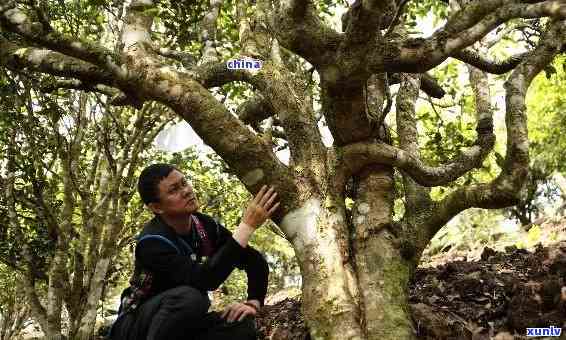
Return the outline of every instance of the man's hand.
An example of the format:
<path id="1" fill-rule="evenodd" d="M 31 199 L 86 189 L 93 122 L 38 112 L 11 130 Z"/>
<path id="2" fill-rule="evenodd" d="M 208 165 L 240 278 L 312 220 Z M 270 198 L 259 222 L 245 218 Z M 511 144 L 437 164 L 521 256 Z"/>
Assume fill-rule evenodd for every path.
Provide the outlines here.
<path id="1" fill-rule="evenodd" d="M 241 321 L 248 315 L 256 316 L 259 306 L 259 302 L 255 300 L 251 300 L 246 303 L 235 303 L 230 305 L 225 309 L 221 315 L 221 318 L 226 319 L 228 322 Z M 258 308 L 256 309 L 249 305 L 248 304 L 253 304 Z"/>
<path id="2" fill-rule="evenodd" d="M 253 200 L 249 202 L 242 218 L 242 222 L 255 229 L 263 224 L 273 213 L 279 207 L 279 202 L 275 203 L 277 195 L 273 187 L 268 188 L 264 185 L 254 198 Z"/>
<path id="3" fill-rule="evenodd" d="M 254 198 L 253 200 L 249 202 L 242 218 L 241 222 L 233 234 L 233 238 L 243 247 L 247 247 L 248 242 L 251 236 L 255 231 L 260 226 L 267 220 L 279 206 L 280 202 L 274 203 L 277 195 L 273 187 L 268 188 L 264 185 Z"/>

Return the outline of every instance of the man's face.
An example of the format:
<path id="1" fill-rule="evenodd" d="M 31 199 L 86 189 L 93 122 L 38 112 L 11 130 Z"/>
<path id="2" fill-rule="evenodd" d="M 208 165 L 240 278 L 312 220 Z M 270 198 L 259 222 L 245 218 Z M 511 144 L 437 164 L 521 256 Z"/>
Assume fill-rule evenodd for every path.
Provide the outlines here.
<path id="1" fill-rule="evenodd" d="M 170 174 L 159 182 L 158 187 L 158 195 L 160 200 L 161 201 L 149 204 L 150 209 L 157 214 L 173 216 L 178 215 L 190 214 L 198 210 L 199 206 L 196 196 L 192 187 L 187 181 L 182 173 L 174 169 Z"/>

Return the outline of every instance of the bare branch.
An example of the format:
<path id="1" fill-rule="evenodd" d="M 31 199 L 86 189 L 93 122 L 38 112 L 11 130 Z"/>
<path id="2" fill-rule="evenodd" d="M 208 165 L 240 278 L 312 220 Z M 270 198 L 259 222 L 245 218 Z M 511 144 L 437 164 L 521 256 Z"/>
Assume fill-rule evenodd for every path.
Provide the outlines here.
<path id="1" fill-rule="evenodd" d="M 192 67 L 196 64 L 196 60 L 195 56 L 189 53 L 174 50 L 167 48 L 161 47 L 156 45 L 152 45 L 152 50 L 159 55 L 168 58 L 175 60 L 182 63 L 186 67 Z"/>
<path id="2" fill-rule="evenodd" d="M 293 76 L 289 70 L 279 65 L 267 62 L 252 80 L 254 87 L 260 91 L 265 99 L 269 102 L 274 112 L 280 120 L 288 140 L 291 153 L 291 160 L 304 166 L 312 165 L 312 171 L 316 170 L 313 162 L 320 164 L 320 160 L 325 158 L 326 153 L 318 127 L 314 112 L 306 97 L 304 84 L 300 84 Z M 283 97 L 282 93 L 286 93 Z"/>
<path id="3" fill-rule="evenodd" d="M 236 112 L 237 116 L 246 124 L 250 124 L 251 125 L 256 124 L 268 118 L 274 114 L 273 109 L 270 104 L 262 95 L 256 95 L 251 98 L 239 106 Z"/>
<path id="4" fill-rule="evenodd" d="M 138 144 L 140 139 L 143 139 L 145 130 L 142 123 L 144 117 L 147 113 L 147 108 L 151 106 L 151 103 L 137 112 L 137 118 L 133 125 L 134 128 L 133 133 L 130 133 L 127 140 L 124 145 L 121 155 L 118 160 L 118 169 L 117 173 L 121 176 L 124 172 L 125 167 L 130 163 L 132 157 L 137 157 L 136 153 L 140 153 L 139 152 L 136 147 Z M 132 147 L 135 148 L 131 154 Z M 131 164 L 129 167 L 131 168 Z"/>
<path id="5" fill-rule="evenodd" d="M 216 23 L 223 1 L 224 0 L 210 0 L 209 2 L 208 13 L 204 16 L 203 21 L 201 27 L 201 36 L 204 47 L 203 48 L 201 63 L 213 63 L 218 61 L 218 54 L 215 47 L 216 35 Z"/>
<path id="6" fill-rule="evenodd" d="M 426 165 L 419 159 L 405 151 L 383 143 L 356 143 L 347 145 L 341 148 L 343 159 L 342 161 L 348 175 L 354 174 L 361 169 L 369 164 L 376 163 L 391 165 L 396 167 L 404 171 L 412 177 L 418 184 L 426 186 L 437 186 L 449 183 L 466 173 L 471 169 L 480 167 L 483 160 L 489 151 L 486 154 L 486 149 L 490 149 L 489 144 L 493 145 L 493 140 L 489 141 L 485 141 L 486 145 L 483 149 L 480 145 L 476 145 L 462 152 L 462 155 L 453 160 L 447 164 L 437 167 L 431 167 Z"/>
<path id="7" fill-rule="evenodd" d="M 244 0 L 237 3 L 237 15 L 239 22 L 239 39 L 241 50 L 241 54 L 265 60 L 269 56 L 271 35 L 268 29 L 270 8 L 270 1 L 266 0 L 254 1 Z M 253 4 L 252 10 L 249 15 L 249 7 Z"/>
<path id="8" fill-rule="evenodd" d="M 64 80 L 45 81 L 41 86 L 41 90 L 46 93 L 53 93 L 60 89 L 70 89 L 79 90 L 87 92 L 93 92 L 103 94 L 110 98 L 110 104 L 114 106 L 131 106 L 138 107 L 139 103 L 136 98 L 128 97 L 125 93 L 118 89 L 106 85 L 86 83 L 77 79 L 62 79 Z"/>
<path id="9" fill-rule="evenodd" d="M 206 88 L 218 87 L 234 81 L 244 81 L 250 83 L 253 76 L 249 70 L 229 70 L 225 62 L 220 62 L 218 63 L 211 63 L 202 65 L 192 68 L 189 72 L 194 79 Z"/>
<path id="10" fill-rule="evenodd" d="M 530 26 L 526 24 L 521 24 L 509 25 L 507 24 L 505 28 L 499 31 L 496 35 L 496 36 L 490 38 L 486 41 L 485 42 L 487 49 L 489 49 L 496 45 L 498 43 L 505 38 L 509 36 L 513 30 L 518 30 L 523 29 L 531 27 Z"/>
<path id="11" fill-rule="evenodd" d="M 400 57 L 395 59 L 386 58 L 378 51 L 368 58 L 370 61 L 367 67 L 372 73 L 388 70 L 398 70 L 408 72 L 424 72 L 438 65 L 450 56 L 476 42 L 498 26 L 513 18 L 532 18 L 547 17 L 562 18 L 566 17 L 566 4 L 561 0 L 550 0 L 531 4 L 527 3 L 515 2 L 510 3 L 504 0 L 494 0 L 490 1 L 473 1 L 452 16 L 444 27 L 436 32 L 428 39 L 410 39 L 402 42 L 396 41 L 389 42 L 385 50 L 392 51 Z"/>
<path id="12" fill-rule="evenodd" d="M 418 142 L 418 138 L 417 125 L 415 115 L 415 104 L 418 97 L 420 78 L 418 75 L 413 75 L 405 74 L 400 76 L 403 78 L 397 98 L 397 110 L 396 114 L 397 128 L 399 139 L 399 147 L 415 157 L 420 159 L 420 152 Z M 431 205 L 430 189 L 419 185 L 409 176 L 402 172 L 405 195 L 405 215 L 404 219 L 413 217 L 419 210 Z"/>
<path id="13" fill-rule="evenodd" d="M 431 75 L 425 73 L 421 75 L 421 80 L 420 82 L 421 90 L 430 96 L 434 98 L 441 98 L 445 96 L 445 92 Z M 389 81 L 390 85 L 397 84 L 401 82 L 401 77 L 399 73 L 389 74 Z"/>
<path id="14" fill-rule="evenodd" d="M 82 147 L 82 143 L 85 137 L 88 123 L 86 110 L 87 100 L 87 94 L 81 91 L 78 95 L 78 108 L 74 113 L 74 123 L 72 137 L 69 147 L 69 151 L 68 155 L 73 156 L 69 158 L 70 164 L 74 169 L 78 168 L 78 163 L 80 156 L 80 152 Z M 84 187 L 84 179 L 76 177 L 75 170 L 70 173 L 72 183 L 76 192 L 77 192 L 82 199 L 86 199 L 86 197 L 89 189 Z"/>
<path id="15" fill-rule="evenodd" d="M 46 31 L 44 28 L 46 24 L 40 25 L 31 22 L 25 13 L 16 8 L 13 8 L 0 13 L 0 24 L 4 29 L 18 34 L 30 41 L 52 50 L 93 64 L 103 69 L 117 74 L 121 73 L 120 69 L 116 62 L 120 58 L 115 53 L 97 44 L 87 41 L 80 41 L 75 38 L 66 36 L 55 31 Z"/>
<path id="16" fill-rule="evenodd" d="M 356 0 L 350 7 L 346 13 L 342 16 L 342 26 L 345 36 L 343 43 L 344 48 L 355 46 L 375 40 L 376 37 L 382 26 L 387 26 L 381 23 L 385 18 L 385 13 L 393 13 L 397 7 L 394 0 L 380 1 L 373 0 L 367 1 Z"/>
<path id="17" fill-rule="evenodd" d="M 28 300 L 31 306 L 32 314 L 37 321 L 40 325 L 42 329 L 48 329 L 47 312 L 45 308 L 41 303 L 35 289 L 35 279 L 33 275 L 33 271 L 29 268 L 25 270 L 25 276 L 23 280 L 25 293 Z"/>
<path id="18" fill-rule="evenodd" d="M 115 81 L 113 74 L 88 63 L 75 58 L 66 56 L 60 53 L 49 50 L 29 47 L 22 47 L 8 41 L 0 35 L 0 64 L 15 72 L 25 69 L 34 72 L 41 72 L 63 77 L 79 79 L 87 83 L 98 83 L 112 86 Z"/>
<path id="19" fill-rule="evenodd" d="M 528 52 L 519 54 L 512 56 L 506 60 L 501 61 L 489 60 L 485 57 L 474 51 L 469 49 L 459 51 L 453 54 L 452 57 L 459 60 L 471 65 L 485 72 L 493 74 L 503 74 L 508 72 L 515 68 L 528 54 Z"/>

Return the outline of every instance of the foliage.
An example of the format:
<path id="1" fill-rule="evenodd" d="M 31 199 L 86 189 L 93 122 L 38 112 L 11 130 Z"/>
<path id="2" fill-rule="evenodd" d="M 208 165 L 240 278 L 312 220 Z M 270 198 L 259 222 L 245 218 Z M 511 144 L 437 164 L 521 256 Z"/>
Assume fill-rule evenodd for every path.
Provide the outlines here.
<path id="1" fill-rule="evenodd" d="M 24 323 L 29 317 L 30 311 L 24 294 L 20 275 L 15 272 L 8 267 L 0 263 L 0 285 L 4 288 L 0 290 L 0 340 L 7 340 L 16 338 L 24 327 Z"/>
<path id="2" fill-rule="evenodd" d="M 541 74 L 534 80 L 526 99 L 529 113 L 528 121 L 529 125 L 530 153 L 534 163 L 543 168 L 546 173 L 555 170 L 566 174 L 566 154 L 563 152 L 566 148 L 566 137 L 563 132 L 564 126 L 566 126 L 566 99 L 563 94 L 566 89 L 566 59 L 562 57 L 553 64 L 554 73 L 550 74 Z"/>
<path id="3" fill-rule="evenodd" d="M 566 156 L 563 151 L 566 147 L 566 139 L 563 130 L 566 125 L 566 103 L 563 94 L 566 89 L 566 68 L 565 58 L 561 57 L 548 67 L 548 71 L 536 77 L 526 98 L 529 115 L 528 119 L 530 144 L 530 170 L 526 196 L 520 204 L 507 210 L 508 214 L 526 226 L 534 221 L 550 203 L 565 195 L 553 182 L 552 176 L 555 171 L 562 173 L 566 173 Z"/>
<path id="4" fill-rule="evenodd" d="M 62 204 L 60 197 L 55 194 L 58 190 L 56 181 L 52 178 L 42 181 L 35 181 L 37 175 L 35 166 L 40 160 L 49 165 L 56 157 L 56 140 L 47 136 L 47 131 L 60 113 L 53 106 L 48 104 L 38 110 L 42 113 L 38 116 L 31 116 L 28 111 L 31 107 L 30 88 L 22 87 L 6 73 L 0 75 L 0 109 L 7 114 L 1 116 L 0 130 L 1 128 L 0 140 L 3 155 L 7 155 L 11 137 L 15 131 L 21 131 L 15 137 L 19 147 L 18 152 L 15 156 L 14 162 L 19 175 L 15 182 L 15 192 L 17 196 L 24 197 L 32 195 L 34 191 L 41 190 L 47 195 L 53 194 L 53 205 L 58 206 Z M 18 204 L 18 211 L 21 218 L 21 231 L 10 227 L 7 204 L 5 195 L 0 195 L 0 238 L 0 257 L 1 261 L 17 269 L 22 260 L 22 247 L 27 244 L 34 250 L 33 267 L 38 269 L 37 273 L 40 278 L 45 279 L 44 267 L 54 248 L 53 235 L 45 221 L 39 219 L 34 215 L 33 208 L 28 204 Z M 2 166 L 5 170 L 7 165 L 5 161 Z"/>
<path id="5" fill-rule="evenodd" d="M 503 221 L 503 217 L 499 211 L 475 209 L 471 209 L 462 213 L 447 225 L 440 230 L 431 241 L 427 250 L 427 256 L 433 256 L 438 253 L 445 252 L 451 249 L 466 251 L 474 250 L 494 241 L 500 238 L 502 234 L 498 227 Z"/>
<path id="6" fill-rule="evenodd" d="M 60 294 L 65 301 L 71 324 L 69 334 L 73 337 L 88 307 L 85 303 L 99 284 L 103 287 L 116 280 L 121 266 L 119 261 L 102 274 L 103 281 L 94 283 L 94 271 L 99 269 L 99 260 L 104 257 L 111 261 L 130 235 L 129 231 L 138 224 L 140 205 L 128 205 L 135 190 L 133 177 L 140 162 L 144 162 L 148 154 L 144 151 L 156 135 L 168 122 L 168 114 L 146 116 L 148 112 L 161 111 L 161 107 L 151 104 L 134 114 L 131 109 L 110 108 L 106 101 L 99 97 L 78 92 L 65 92 L 55 96 L 42 93 L 36 80 L 3 72 L 0 76 L 1 109 L 8 114 L 1 116 L 0 140 L 7 162 L 1 165 L 2 188 L 0 206 L 0 261 L 23 274 L 30 291 L 37 297 L 43 296 L 42 283 L 65 280 L 68 289 L 50 294 Z M 14 206 L 8 203 L 9 178 L 14 178 Z M 56 260 L 61 251 L 66 254 L 61 263 Z M 68 276 L 54 277 L 54 271 Z M 40 298 L 29 298 L 37 304 Z M 116 241 L 108 242 L 113 236 Z M 34 311 L 42 310 L 39 305 Z"/>
<path id="7" fill-rule="evenodd" d="M 448 6 L 444 3 L 440 1 L 408 1 L 407 21 L 408 25 L 414 27 L 417 25 L 418 20 L 423 18 L 430 14 L 433 16 L 435 26 L 440 20 L 445 20 L 448 16 Z"/>

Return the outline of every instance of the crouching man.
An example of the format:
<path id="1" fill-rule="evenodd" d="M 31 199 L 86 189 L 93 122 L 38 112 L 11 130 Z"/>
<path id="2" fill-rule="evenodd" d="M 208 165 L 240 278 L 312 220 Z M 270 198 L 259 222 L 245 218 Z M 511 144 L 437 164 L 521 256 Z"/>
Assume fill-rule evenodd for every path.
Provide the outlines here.
<path id="1" fill-rule="evenodd" d="M 155 215 L 145 226 L 138 238 L 135 253 L 135 269 L 129 286 L 122 294 L 119 315 L 110 332 L 110 339 L 131 340 L 219 340 L 223 339 L 240 340 L 256 339 L 255 324 L 253 318 L 262 306 L 267 291 L 268 277 L 268 265 L 260 253 L 247 244 L 256 229 L 270 217 L 280 204 L 275 202 L 277 195 L 272 188 L 263 187 L 247 207 L 240 223 L 233 234 L 210 217 L 198 212 L 199 205 L 193 189 L 184 176 L 177 168 L 168 164 L 153 164 L 143 170 L 138 180 L 138 190 L 142 200 Z M 221 313 L 208 311 L 210 304 L 207 292 L 214 290 L 222 284 L 236 267 L 245 270 L 248 278 L 248 297 L 246 301 L 233 304 Z"/>

